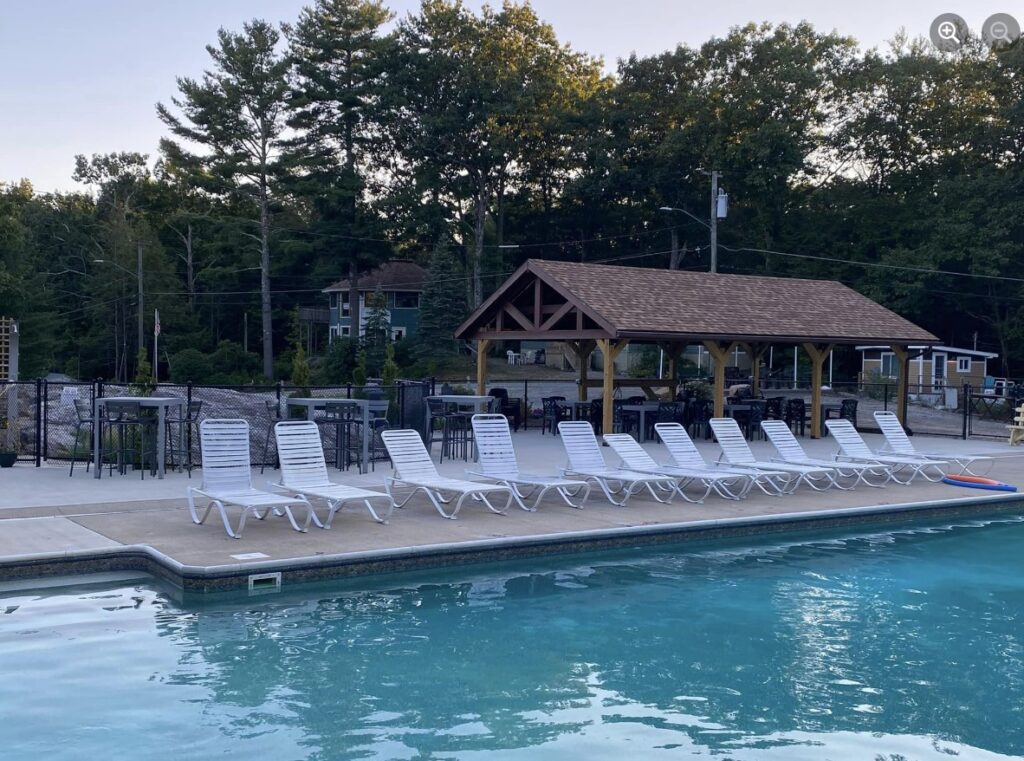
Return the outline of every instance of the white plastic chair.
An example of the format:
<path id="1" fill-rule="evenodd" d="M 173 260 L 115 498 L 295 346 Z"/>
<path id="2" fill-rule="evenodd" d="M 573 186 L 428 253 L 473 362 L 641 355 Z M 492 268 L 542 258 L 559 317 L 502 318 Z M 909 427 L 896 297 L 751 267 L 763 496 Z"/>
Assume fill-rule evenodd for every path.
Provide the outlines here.
<path id="1" fill-rule="evenodd" d="M 190 487 L 188 491 L 189 510 L 194 523 L 203 524 L 213 508 L 217 508 L 226 531 L 230 537 L 239 539 L 249 514 L 262 521 L 273 511 L 282 510 L 295 530 L 305 533 L 313 517 L 312 505 L 303 497 L 286 497 L 253 488 L 251 478 L 248 423 L 243 420 L 207 419 L 200 424 L 200 443 L 203 481 L 200 488 Z M 229 505 L 240 507 L 242 511 L 237 528 L 232 530 L 226 510 Z M 304 505 L 307 512 L 305 523 L 300 527 L 292 513 L 291 506 Z M 211 500 L 201 518 L 198 515 L 195 503 L 196 494 Z"/>
<path id="2" fill-rule="evenodd" d="M 511 487 L 442 477 L 437 471 L 419 434 L 413 430 L 386 430 L 381 435 L 394 467 L 394 475 L 385 479 L 385 488 L 389 496 L 394 496 L 391 489 L 411 487 L 412 491 L 402 500 L 395 502 L 395 507 L 402 508 L 415 493 L 423 492 L 442 516 L 449 519 L 454 519 L 467 498 L 480 501 L 494 513 L 503 515 L 512 502 L 514 495 Z M 487 494 L 508 494 L 506 503 L 502 509 L 495 508 L 488 499 Z M 451 502 L 455 495 L 460 495 L 450 514 L 441 506 Z"/>
<path id="3" fill-rule="evenodd" d="M 874 411 L 874 417 L 886 440 L 886 445 L 879 451 L 896 455 L 939 460 L 955 463 L 962 474 L 985 475 L 990 471 L 994 462 L 994 458 L 986 456 L 950 453 L 942 454 L 934 452 L 924 452 L 917 450 L 901 424 L 896 414 L 890 411 Z M 987 463 L 982 472 L 974 470 L 975 463 Z"/>
<path id="4" fill-rule="evenodd" d="M 733 474 L 718 472 L 711 468 L 695 469 L 657 463 L 631 435 L 623 433 L 602 435 L 604 439 L 621 460 L 621 467 L 632 471 L 673 477 L 677 492 L 686 501 L 699 504 L 714 490 L 729 499 L 738 499 L 737 493 L 745 496 L 754 485 L 751 473 Z M 698 484 L 705 490 L 699 497 L 693 498 L 684 493 L 684 488 L 694 483 Z"/>
<path id="5" fill-rule="evenodd" d="M 851 489 L 859 482 L 878 488 L 884 487 L 892 478 L 891 468 L 882 464 L 826 461 L 809 457 L 784 420 L 763 420 L 760 425 L 779 454 L 773 461 L 798 465 L 827 467 L 836 471 L 834 485 L 838 488 L 846 490 Z M 852 479 L 852 483 L 849 487 L 840 483 L 839 478 Z M 881 477 L 880 483 L 874 483 L 867 477 L 871 475 Z"/>
<path id="6" fill-rule="evenodd" d="M 329 529 L 336 513 L 349 502 L 363 502 L 373 519 L 385 524 L 394 509 L 394 502 L 389 495 L 346 485 L 331 482 L 327 472 L 320 432 L 316 423 L 312 421 L 284 421 L 276 424 L 274 429 L 281 474 L 281 480 L 272 486 L 275 490 L 303 497 L 307 500 L 314 498 L 326 500 L 328 511 L 326 522 L 321 523 L 314 510 L 313 522 L 320 527 Z M 382 517 L 373 509 L 372 500 L 385 501 L 386 511 Z"/>
<path id="7" fill-rule="evenodd" d="M 942 469 L 949 462 L 917 457 L 878 453 L 871 450 L 860 434 L 856 430 L 850 421 L 841 419 L 825 420 L 828 429 L 841 449 L 835 456 L 837 461 L 842 460 L 853 462 L 866 462 L 881 463 L 892 466 L 892 479 L 898 483 L 910 484 L 918 474 L 930 481 L 939 481 L 946 475 Z M 901 480 L 897 474 L 904 470 L 910 470 L 910 476 L 905 480 Z"/>
<path id="8" fill-rule="evenodd" d="M 567 476 L 579 476 L 598 485 L 612 504 L 622 508 L 634 494 L 646 489 L 657 502 L 669 503 L 677 490 L 672 478 L 628 470 L 611 468 L 606 464 L 590 423 L 583 421 L 563 421 L 558 424 L 559 433 L 568 458 L 568 466 L 563 470 Z M 657 494 L 655 488 L 669 493 L 665 500 Z M 622 499 L 615 499 L 620 494 Z"/>
<path id="9" fill-rule="evenodd" d="M 476 414 L 471 419 L 478 455 L 478 470 L 468 470 L 468 474 L 479 476 L 509 487 L 517 504 L 525 511 L 535 511 L 545 494 L 553 489 L 571 507 L 582 508 L 591 490 L 590 483 L 559 477 L 520 472 L 507 419 L 504 415 Z M 572 498 L 579 496 L 583 492 L 579 504 L 573 503 Z M 528 507 L 524 500 L 532 497 L 534 501 Z"/>
<path id="10" fill-rule="evenodd" d="M 812 488 L 820 491 L 828 488 L 835 483 L 835 464 L 826 467 L 798 465 L 775 462 L 761 462 L 756 459 L 736 421 L 731 418 L 712 418 L 709 422 L 721 449 L 721 454 L 731 466 L 759 469 L 773 469 L 791 474 L 793 478 L 789 491 L 795 490 L 801 483 L 805 483 Z"/>

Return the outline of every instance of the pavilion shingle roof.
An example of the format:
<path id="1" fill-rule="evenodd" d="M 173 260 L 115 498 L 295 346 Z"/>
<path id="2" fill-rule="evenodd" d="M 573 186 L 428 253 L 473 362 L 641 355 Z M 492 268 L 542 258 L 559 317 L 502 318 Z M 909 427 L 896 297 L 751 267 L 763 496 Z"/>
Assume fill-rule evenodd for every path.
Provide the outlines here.
<path id="1" fill-rule="evenodd" d="M 383 264 L 378 268 L 360 276 L 358 280 L 359 291 L 375 291 L 378 287 L 385 291 L 422 291 L 426 276 L 426 271 L 418 264 L 410 260 L 396 259 Z M 324 292 L 341 291 L 349 290 L 349 279 L 344 279 L 324 289 Z"/>
<path id="2" fill-rule="evenodd" d="M 833 281 L 708 273 L 538 260 L 530 260 L 525 267 L 573 298 L 622 337 L 661 334 L 701 337 L 813 340 L 850 343 L 871 341 L 937 343 L 937 337 L 847 286 Z"/>

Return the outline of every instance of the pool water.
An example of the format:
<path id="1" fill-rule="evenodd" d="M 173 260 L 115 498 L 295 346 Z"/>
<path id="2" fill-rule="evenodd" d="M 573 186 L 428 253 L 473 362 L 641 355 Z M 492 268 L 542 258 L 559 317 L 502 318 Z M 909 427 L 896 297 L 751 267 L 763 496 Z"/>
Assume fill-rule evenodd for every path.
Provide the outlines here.
<path id="1" fill-rule="evenodd" d="M 295 594 L 182 605 L 156 586 L 144 583 L 7 593 L 0 602 L 0 759 L 30 759 L 296 759 L 626 759 L 712 757 L 716 759 L 914 761 L 921 759 L 1002 759 L 1024 755 L 1024 518 L 705 550 L 661 548 L 398 577 L 371 589 L 313 589 Z"/>

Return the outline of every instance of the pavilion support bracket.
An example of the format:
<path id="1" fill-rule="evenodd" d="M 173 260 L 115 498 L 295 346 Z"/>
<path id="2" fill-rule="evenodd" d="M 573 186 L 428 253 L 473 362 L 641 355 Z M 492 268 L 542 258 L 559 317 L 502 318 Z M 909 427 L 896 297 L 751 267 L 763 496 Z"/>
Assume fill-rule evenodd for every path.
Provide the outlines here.
<path id="1" fill-rule="evenodd" d="M 759 395 L 761 388 L 760 366 L 762 358 L 769 348 L 769 344 L 756 342 L 741 343 L 741 346 L 751 361 L 751 379 L 752 377 L 751 389 L 752 393 L 755 397 Z"/>
<path id="2" fill-rule="evenodd" d="M 588 397 L 588 374 L 591 355 L 596 347 L 596 341 L 583 339 L 578 341 L 566 341 L 567 345 L 573 352 L 577 359 L 578 385 L 578 397 L 579 401 L 587 401 Z"/>
<path id="3" fill-rule="evenodd" d="M 804 343 L 803 347 L 811 359 L 812 366 L 811 385 L 811 438 L 820 438 L 822 434 L 822 372 L 824 363 L 833 349 L 831 344 Z"/>
<path id="4" fill-rule="evenodd" d="M 726 343 L 708 340 L 703 342 L 704 347 L 709 353 L 714 361 L 714 417 L 724 417 L 725 391 L 725 370 L 728 360 L 728 356 L 737 346 L 736 342 Z"/>

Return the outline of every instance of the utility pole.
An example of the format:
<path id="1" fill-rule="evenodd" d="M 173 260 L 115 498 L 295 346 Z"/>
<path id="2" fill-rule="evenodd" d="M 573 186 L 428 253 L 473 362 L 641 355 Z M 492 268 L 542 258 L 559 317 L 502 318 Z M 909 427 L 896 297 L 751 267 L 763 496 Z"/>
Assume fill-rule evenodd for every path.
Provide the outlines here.
<path id="1" fill-rule="evenodd" d="M 710 273 L 717 273 L 717 230 L 718 208 L 718 181 L 721 173 L 715 169 L 710 172 L 711 180 L 710 226 Z"/>
<path id="2" fill-rule="evenodd" d="M 144 318 L 143 266 L 143 244 L 141 240 L 137 242 L 137 278 L 138 300 L 138 354 L 142 354 L 145 349 Z"/>

